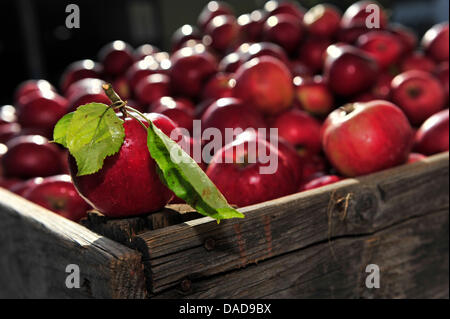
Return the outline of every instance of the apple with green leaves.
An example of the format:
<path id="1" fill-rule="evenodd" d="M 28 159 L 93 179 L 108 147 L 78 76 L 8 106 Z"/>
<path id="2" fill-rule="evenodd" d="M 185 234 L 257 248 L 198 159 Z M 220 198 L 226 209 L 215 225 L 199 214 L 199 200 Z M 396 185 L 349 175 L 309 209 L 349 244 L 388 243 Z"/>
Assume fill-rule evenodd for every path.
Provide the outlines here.
<path id="1" fill-rule="evenodd" d="M 156 113 L 144 114 L 126 104 L 113 90 L 111 84 L 104 84 L 103 88 L 112 104 L 91 103 L 81 106 L 75 111 L 64 116 L 57 124 L 54 131 L 54 141 L 66 147 L 70 151 L 69 162 L 70 174 L 77 191 L 90 205 L 109 217 L 124 217 L 145 214 L 159 210 L 167 204 L 174 195 L 184 200 L 200 213 L 218 220 L 244 216 L 228 204 L 223 196 L 193 159 L 183 151 L 183 145 L 188 144 L 184 135 L 168 117 Z"/>

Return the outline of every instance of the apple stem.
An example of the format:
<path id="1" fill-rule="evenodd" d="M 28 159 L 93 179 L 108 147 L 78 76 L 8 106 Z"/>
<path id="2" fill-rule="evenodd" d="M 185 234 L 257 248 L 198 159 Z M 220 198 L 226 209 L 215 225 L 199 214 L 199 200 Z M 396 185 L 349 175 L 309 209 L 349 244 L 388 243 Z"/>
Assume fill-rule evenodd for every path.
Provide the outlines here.
<path id="1" fill-rule="evenodd" d="M 110 83 L 106 83 L 102 85 L 103 90 L 109 99 L 110 99 L 112 103 L 110 106 L 114 109 L 118 109 L 121 111 L 124 118 L 127 117 L 128 114 L 125 107 L 126 105 L 126 101 L 124 102 L 114 90 L 111 84 Z"/>

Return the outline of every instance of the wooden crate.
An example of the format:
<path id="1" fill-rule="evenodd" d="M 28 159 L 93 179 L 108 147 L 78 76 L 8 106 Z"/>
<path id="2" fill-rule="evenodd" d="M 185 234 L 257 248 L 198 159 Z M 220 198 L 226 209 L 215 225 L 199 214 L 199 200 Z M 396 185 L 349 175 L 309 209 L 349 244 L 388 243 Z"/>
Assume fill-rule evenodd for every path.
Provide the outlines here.
<path id="1" fill-rule="evenodd" d="M 69 221 L 4 190 L 0 190 L 0 297 L 197 298 L 449 298 L 449 156 L 447 152 L 413 164 L 398 167 L 360 178 L 347 180 L 318 189 L 293 195 L 242 209 L 247 218 L 240 220 L 228 220 L 218 224 L 212 219 L 200 216 L 185 206 L 173 206 L 153 215 L 119 220 L 112 220 L 93 214 L 80 225 Z M 65 285 L 67 264 L 79 264 L 81 275 L 81 289 L 68 289 Z M 368 289 L 365 284 L 367 264 L 377 264 L 380 270 L 380 289 Z"/>

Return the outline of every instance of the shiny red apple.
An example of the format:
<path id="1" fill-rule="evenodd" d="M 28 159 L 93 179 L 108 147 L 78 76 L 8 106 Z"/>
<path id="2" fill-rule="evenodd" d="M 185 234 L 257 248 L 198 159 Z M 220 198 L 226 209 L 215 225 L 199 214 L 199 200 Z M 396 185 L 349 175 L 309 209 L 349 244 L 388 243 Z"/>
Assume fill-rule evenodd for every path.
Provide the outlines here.
<path id="1" fill-rule="evenodd" d="M 164 74 L 156 73 L 147 76 L 143 78 L 137 83 L 135 91 L 135 95 L 139 101 L 143 104 L 151 104 L 159 99 L 164 96 L 169 96 L 171 92 L 170 83 L 170 77 Z"/>
<path id="2" fill-rule="evenodd" d="M 197 97 L 201 92 L 205 83 L 217 72 L 218 65 L 215 57 L 207 51 L 203 45 L 198 45 L 194 47 L 186 47 L 179 50 L 172 55 L 171 60 L 172 66 L 170 70 L 170 77 L 173 89 L 177 93 L 189 97 Z"/>
<path id="3" fill-rule="evenodd" d="M 38 91 L 45 91 L 50 90 L 54 92 L 57 92 L 55 87 L 49 82 L 46 80 L 40 79 L 38 80 L 29 80 L 25 81 L 18 85 L 18 86 L 15 91 L 14 96 L 14 104 L 17 106 L 21 105 L 20 104 L 20 100 L 29 93 L 31 92 Z"/>
<path id="4" fill-rule="evenodd" d="M 421 44 L 425 51 L 427 55 L 433 59 L 437 62 L 443 62 L 449 60 L 449 24 L 450 23 L 446 22 L 435 25 L 426 32 L 422 39 Z"/>
<path id="5" fill-rule="evenodd" d="M 53 129 L 58 120 L 68 111 L 68 101 L 58 94 L 51 91 L 34 91 L 25 96 L 19 109 L 18 110 L 18 122 L 23 128 L 36 129 L 40 130 L 45 133 L 46 138 L 52 136 Z"/>
<path id="6" fill-rule="evenodd" d="M 238 40 L 240 32 L 240 28 L 237 22 L 235 17 L 230 15 L 218 15 L 211 20 L 205 27 L 205 34 L 204 41 L 207 45 L 220 52 L 225 52 L 229 48 L 233 46 Z"/>
<path id="7" fill-rule="evenodd" d="M 310 34 L 316 37 L 329 38 L 333 38 L 339 29 L 341 18 L 341 14 L 340 10 L 336 7 L 332 5 L 328 4 L 318 4 L 313 7 L 306 12 L 303 19 L 303 22 L 307 29 Z"/>
<path id="8" fill-rule="evenodd" d="M 71 63 L 65 70 L 61 78 L 61 88 L 65 95 L 70 85 L 80 80 L 87 78 L 97 78 L 102 79 L 103 68 L 100 64 L 89 59 L 85 59 Z"/>
<path id="9" fill-rule="evenodd" d="M 396 36 L 386 31 L 371 31 L 360 36 L 357 40 L 357 45 L 360 49 L 364 51 L 373 58 L 374 58 L 378 65 L 381 69 L 385 69 L 394 64 L 399 60 L 404 51 L 403 45 Z"/>
<path id="10" fill-rule="evenodd" d="M 293 99 L 293 88 L 292 77 L 287 67 L 278 59 L 268 56 L 264 56 L 259 58 L 255 58 L 245 63 L 236 71 L 235 76 L 236 83 L 233 89 L 233 95 L 241 100 L 246 104 L 266 114 L 277 114 L 290 107 Z"/>
<path id="11" fill-rule="evenodd" d="M 27 135 L 23 136 L 19 136 L 12 139 L 6 144 L 8 150 L 1 159 L 1 163 L 3 168 L 3 172 L 6 177 L 13 177 L 25 179 L 36 177 L 44 177 L 59 174 L 62 172 L 62 166 L 59 149 L 54 144 L 50 144 L 46 138 L 38 135 Z"/>
<path id="12" fill-rule="evenodd" d="M 99 60 L 102 64 L 104 68 L 106 74 L 113 77 L 121 75 L 125 73 L 128 68 L 134 61 L 133 52 L 133 48 L 129 44 L 125 42 L 120 40 L 116 40 L 105 45 L 101 48 L 98 54 Z"/>
<path id="13" fill-rule="evenodd" d="M 391 98 L 394 103 L 401 107 L 413 125 L 419 125 L 425 121 L 430 116 L 444 108 L 446 100 L 444 89 L 439 81 L 431 74 L 421 71 L 414 70 L 402 73 L 398 75 L 392 80 L 391 87 Z"/>
<path id="14" fill-rule="evenodd" d="M 298 109 L 291 109 L 280 114 L 275 118 L 274 118 L 270 124 L 270 128 L 278 128 L 278 135 L 285 140 L 293 145 L 299 153 L 303 151 L 309 153 L 316 154 L 320 152 L 321 148 L 320 132 L 321 128 L 320 122 L 307 113 Z"/>
<path id="15" fill-rule="evenodd" d="M 209 166 L 206 172 L 210 179 L 215 184 L 225 197 L 229 203 L 241 207 L 254 204 L 281 197 L 292 193 L 296 191 L 296 184 L 294 175 L 292 174 L 290 165 L 285 156 L 281 155 L 275 147 L 263 139 L 252 137 L 246 139 L 244 133 L 235 142 L 226 146 L 216 153 Z M 260 156 L 263 152 L 266 154 L 270 154 L 267 161 Z"/>
<path id="16" fill-rule="evenodd" d="M 243 131 L 249 128 L 252 128 L 256 130 L 259 128 L 266 128 L 266 124 L 261 114 L 253 108 L 249 107 L 241 100 L 234 98 L 221 98 L 210 105 L 202 116 L 201 121 L 203 132 L 209 128 L 218 129 L 222 136 L 222 143 L 229 143 L 234 139 L 235 135 L 231 136 L 229 140 L 226 140 L 227 129 L 231 131 L 239 128 Z"/>
<path id="17" fill-rule="evenodd" d="M 266 41 L 275 43 L 279 45 L 288 53 L 293 53 L 298 47 L 303 37 L 305 32 L 303 29 L 302 23 L 295 17 L 289 14 L 277 14 L 269 17 L 266 21 L 263 28 L 263 39 Z"/>
<path id="18" fill-rule="evenodd" d="M 76 222 L 87 215 L 87 211 L 90 207 L 77 192 L 73 184 L 69 175 L 59 175 L 43 178 L 40 182 L 36 183 L 24 191 L 23 196 L 27 199 L 66 218 Z"/>
<path id="19" fill-rule="evenodd" d="M 147 132 L 136 119 L 128 118 L 124 121 L 125 135 L 125 140 L 119 152 L 105 159 L 102 169 L 94 174 L 81 176 L 77 176 L 77 167 L 74 159 L 70 158 L 70 170 L 74 185 L 82 197 L 94 207 L 108 217 L 123 217 L 153 212 L 160 209 L 169 202 L 173 194 L 160 180 L 157 173 L 156 164 L 150 155 L 147 146 Z M 170 136 L 172 130 L 176 128 L 175 124 L 165 116 L 152 113 L 149 119 L 167 135 Z"/>
<path id="20" fill-rule="evenodd" d="M 322 145 L 329 161 L 342 175 L 350 177 L 364 175 L 395 166 L 406 162 L 412 145 L 413 132 L 408 120 L 400 108 L 389 102 L 381 100 L 377 100 L 366 103 L 358 103 L 348 104 L 332 112 L 323 125 L 322 132 Z"/>
<path id="21" fill-rule="evenodd" d="M 449 150 L 449 109 L 445 109 L 433 115 L 426 120 L 419 129 L 416 133 L 414 150 L 420 153 L 427 155 L 431 155 L 437 153 L 443 152 Z"/>
<path id="22" fill-rule="evenodd" d="M 368 89 L 373 83 L 378 74 L 378 67 L 375 60 L 359 49 L 349 45 L 331 45 L 327 50 L 324 71 L 324 75 L 332 91 L 336 94 L 342 96 L 349 96 L 358 94 Z"/>
<path id="23" fill-rule="evenodd" d="M 295 77 L 294 80 L 295 100 L 300 108 L 314 115 L 321 116 L 326 116 L 335 108 L 334 101 L 334 97 L 327 85 L 322 76 L 316 76 L 312 78 Z"/>

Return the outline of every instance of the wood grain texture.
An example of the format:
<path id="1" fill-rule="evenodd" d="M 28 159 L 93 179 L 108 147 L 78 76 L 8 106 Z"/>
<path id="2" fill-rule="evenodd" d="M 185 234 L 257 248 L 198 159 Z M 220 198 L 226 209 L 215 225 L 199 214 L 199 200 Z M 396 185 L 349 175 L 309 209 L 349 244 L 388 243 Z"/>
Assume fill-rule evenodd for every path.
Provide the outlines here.
<path id="1" fill-rule="evenodd" d="M 449 298 L 449 234 L 448 211 L 444 210 L 419 217 L 412 218 L 388 228 L 369 235 L 338 238 L 329 242 L 325 242 L 265 261 L 257 265 L 251 265 L 243 269 L 231 271 L 225 274 L 192 281 L 187 292 L 179 288 L 170 289 L 152 297 L 155 298 L 224 298 L 228 299 L 239 298 Z M 365 284 L 367 274 L 365 267 L 370 264 L 377 264 L 380 270 L 380 289 L 368 289 Z"/>
<path id="2" fill-rule="evenodd" d="M 145 287 L 145 279 L 141 259 L 141 255 L 137 252 L 97 234 L 78 224 L 68 220 L 42 208 L 18 196 L 0 188 L 0 298 L 145 298 L 147 294 Z M 77 264 L 80 269 L 81 285 L 79 289 L 68 289 L 64 283 L 68 274 L 65 267 L 70 264 Z"/>
<path id="3" fill-rule="evenodd" d="M 247 218 L 240 220 L 228 220 L 218 224 L 210 218 L 202 218 L 180 224 L 138 234 L 132 239 L 132 244 L 143 253 L 150 293 L 155 294 L 179 285 L 187 278 L 193 280 L 226 272 L 294 251 L 338 237 L 370 234 L 401 222 L 408 219 L 447 209 L 449 204 L 449 187 L 448 152 L 414 164 L 406 165 L 356 179 L 348 179 L 336 184 L 242 209 Z"/>

